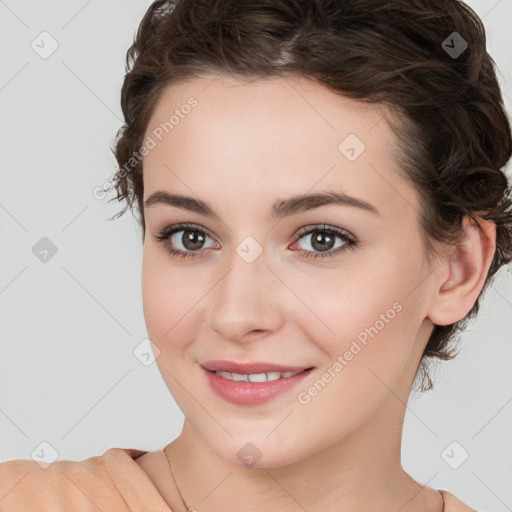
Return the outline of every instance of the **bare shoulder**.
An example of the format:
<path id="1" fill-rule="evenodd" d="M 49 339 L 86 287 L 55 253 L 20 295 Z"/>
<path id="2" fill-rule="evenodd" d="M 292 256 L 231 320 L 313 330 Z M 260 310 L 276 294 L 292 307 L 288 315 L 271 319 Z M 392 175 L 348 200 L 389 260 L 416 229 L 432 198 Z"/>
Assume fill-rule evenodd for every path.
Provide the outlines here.
<path id="1" fill-rule="evenodd" d="M 443 497 L 444 503 L 444 512 L 478 512 L 466 504 L 451 493 L 445 490 L 439 490 Z"/>
<path id="2" fill-rule="evenodd" d="M 106 470 L 102 456 L 95 456 L 82 461 L 64 460 L 59 460 L 44 468 L 32 460 L 19 459 L 0 463 L 0 511 L 5 512 L 26 512 L 30 510 L 59 512 L 72 509 L 84 511 L 108 510 L 114 512 L 129 512 L 127 507 Z"/>

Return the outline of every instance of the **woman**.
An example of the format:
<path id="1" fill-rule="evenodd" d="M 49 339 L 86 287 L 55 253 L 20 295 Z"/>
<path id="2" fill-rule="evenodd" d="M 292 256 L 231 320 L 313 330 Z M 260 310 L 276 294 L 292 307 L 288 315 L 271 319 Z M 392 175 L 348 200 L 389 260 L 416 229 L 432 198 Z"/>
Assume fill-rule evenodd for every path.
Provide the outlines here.
<path id="1" fill-rule="evenodd" d="M 142 274 L 144 315 L 161 374 L 185 416 L 182 433 L 159 452 L 114 448 L 84 461 L 59 461 L 44 469 L 31 461 L 11 461 L 0 465 L 0 510 L 138 510 L 187 511 L 326 510 L 340 512 L 362 510 L 454 512 L 475 510 L 449 492 L 416 482 L 401 466 L 401 436 L 406 404 L 413 384 L 432 389 L 427 361 L 455 357 L 450 343 L 478 311 L 480 298 L 499 268 L 512 260 L 512 222 L 510 189 L 502 170 L 511 155 L 511 135 L 481 21 L 464 3 L 455 1 L 269 0 L 207 2 L 186 0 L 153 2 L 142 22 L 129 53 L 121 100 L 125 122 L 115 141 L 117 198 L 138 213 L 144 247 Z"/>

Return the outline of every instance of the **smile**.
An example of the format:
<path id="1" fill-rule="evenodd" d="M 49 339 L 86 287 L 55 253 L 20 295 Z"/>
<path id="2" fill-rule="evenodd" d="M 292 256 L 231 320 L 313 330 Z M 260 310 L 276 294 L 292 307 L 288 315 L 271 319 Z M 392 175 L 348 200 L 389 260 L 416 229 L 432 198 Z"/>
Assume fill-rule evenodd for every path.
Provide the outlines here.
<path id="1" fill-rule="evenodd" d="M 236 405 L 253 406 L 279 399 L 284 400 L 294 400 L 294 396 L 289 392 L 313 371 L 313 367 L 289 367 L 266 363 L 247 363 L 243 364 L 224 361 L 216 361 L 201 364 L 202 370 L 209 388 L 219 397 L 226 401 Z"/>
<path id="2" fill-rule="evenodd" d="M 258 383 L 272 381 L 289 378 L 299 374 L 303 371 L 301 370 L 294 372 L 289 371 L 287 372 L 274 372 L 262 373 L 246 374 L 234 373 L 223 371 L 215 371 L 215 373 L 225 379 L 236 381 L 247 382 L 253 382 Z"/>

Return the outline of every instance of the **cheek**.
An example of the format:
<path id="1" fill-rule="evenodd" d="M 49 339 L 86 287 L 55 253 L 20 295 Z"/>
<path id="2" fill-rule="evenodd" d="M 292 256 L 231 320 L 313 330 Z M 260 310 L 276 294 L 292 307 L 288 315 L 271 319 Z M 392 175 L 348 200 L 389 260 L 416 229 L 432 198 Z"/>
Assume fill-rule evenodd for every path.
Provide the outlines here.
<path id="1" fill-rule="evenodd" d="M 162 350 L 171 342 L 175 345 L 181 342 L 187 343 L 192 337 L 197 324 L 197 318 L 206 303 L 204 297 L 211 286 L 210 282 L 202 272 L 193 266 L 182 266 L 170 261 L 166 253 L 156 248 L 144 247 L 142 273 L 142 295 L 144 316 L 149 336 Z"/>
<path id="2" fill-rule="evenodd" d="M 420 255 L 409 252 L 407 268 L 395 250 L 374 254 L 371 261 L 363 262 L 359 260 L 357 265 L 321 279 L 302 281 L 298 295 L 307 297 L 315 316 L 308 314 L 297 320 L 313 341 L 328 355 L 329 361 L 334 362 L 340 356 L 344 357 L 347 367 L 364 367 L 368 375 L 368 368 L 379 368 L 390 379 L 405 365 L 414 344 L 414 333 L 421 323 L 418 298 L 412 291 L 415 287 L 414 283 L 420 282 L 422 273 Z M 354 378 L 359 379 L 364 374 L 354 373 Z"/>
<path id="3" fill-rule="evenodd" d="M 354 430 L 376 412 L 390 394 L 403 397 L 406 402 L 407 393 L 404 384 L 408 379 L 411 370 L 408 365 L 413 344 L 412 328 L 407 325 L 415 313 L 404 301 L 405 294 L 396 280 L 389 283 L 395 286 L 393 291 L 385 288 L 381 291 L 375 286 L 365 292 L 360 291 L 358 297 L 346 296 L 337 311 L 333 308 L 325 318 L 336 335 L 319 336 L 310 331 L 310 336 L 328 356 L 320 370 L 316 381 L 309 383 L 310 387 L 297 389 L 297 400 L 305 422 L 304 429 L 317 429 L 318 417 L 327 425 L 338 425 L 337 436 Z M 333 432 L 324 432 L 327 436 Z"/>
<path id="4" fill-rule="evenodd" d="M 144 316 L 150 338 L 160 346 L 164 343 L 167 336 L 171 334 L 180 317 L 183 316 L 183 301 L 179 299 L 186 291 L 177 280 L 176 273 L 171 271 L 170 265 L 165 263 L 164 258 L 153 249 L 145 247 L 143 256 L 142 275 L 142 295 Z"/>
<path id="5" fill-rule="evenodd" d="M 168 316 L 169 292 L 170 288 L 165 285 L 165 273 L 163 269 L 145 248 L 143 256 L 142 275 L 142 296 L 144 316 L 148 333 L 151 339 L 160 346 L 161 339 L 164 333 L 164 324 L 167 324 L 167 329 L 172 325 Z"/>
<path id="6" fill-rule="evenodd" d="M 142 274 L 142 293 L 144 317 L 149 338 L 161 351 L 155 362 L 169 390 L 181 409 L 188 414 L 194 414 L 193 405 L 180 382 L 184 382 L 187 369 L 182 363 L 183 353 L 188 345 L 195 336 L 194 324 L 190 321 L 199 306 L 198 302 L 203 294 L 197 290 L 197 281 L 186 271 L 169 263 L 165 254 L 158 254 L 157 250 L 144 248 Z"/>

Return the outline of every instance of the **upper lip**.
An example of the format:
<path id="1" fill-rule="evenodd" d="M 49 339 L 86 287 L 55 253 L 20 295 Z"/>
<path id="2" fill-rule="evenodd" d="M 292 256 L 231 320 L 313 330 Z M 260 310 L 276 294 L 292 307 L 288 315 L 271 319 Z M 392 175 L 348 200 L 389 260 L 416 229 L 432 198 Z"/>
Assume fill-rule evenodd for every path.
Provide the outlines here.
<path id="1" fill-rule="evenodd" d="M 253 374 L 273 372 L 295 372 L 313 368 L 310 366 L 303 366 L 281 365 L 268 362 L 257 362 L 239 363 L 227 360 L 214 360 L 201 363 L 204 368 L 211 371 L 223 371 L 240 374 Z"/>

